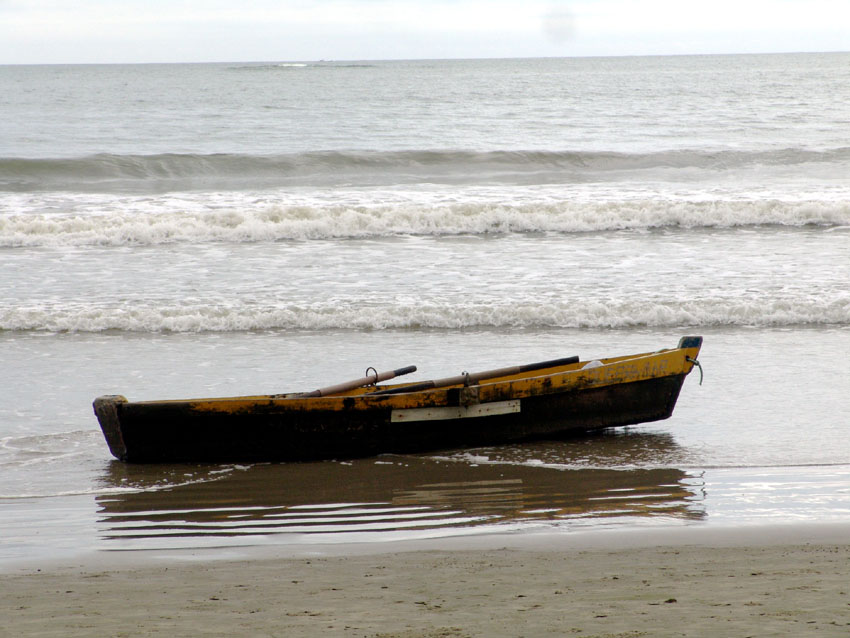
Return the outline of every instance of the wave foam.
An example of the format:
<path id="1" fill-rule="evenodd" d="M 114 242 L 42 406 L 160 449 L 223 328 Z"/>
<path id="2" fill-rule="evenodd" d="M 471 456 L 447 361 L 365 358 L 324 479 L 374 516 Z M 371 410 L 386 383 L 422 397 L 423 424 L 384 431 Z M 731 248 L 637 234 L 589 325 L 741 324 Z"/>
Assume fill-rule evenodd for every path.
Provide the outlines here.
<path id="1" fill-rule="evenodd" d="M 0 217 L 0 247 L 24 246 L 153 245 L 174 243 L 239 242 L 380 237 L 406 235 L 441 236 L 445 235 L 553 232 L 566 233 L 621 230 L 645 230 L 670 227 L 698 228 L 703 227 L 725 228 L 756 225 L 850 225 L 850 202 L 757 200 L 725 201 L 653 200 L 628 201 L 569 201 L 502 204 L 491 202 L 424 204 L 405 202 L 382 205 L 358 205 L 314 204 L 292 205 L 261 203 L 210 211 L 106 212 L 99 214 L 25 214 Z"/>
<path id="2" fill-rule="evenodd" d="M 327 303 L 308 306 L 271 307 L 235 304 L 224 306 L 199 305 L 183 306 L 161 306 L 137 304 L 124 308 L 77 305 L 0 308 L 0 330 L 71 332 L 98 332 L 112 330 L 135 332 L 230 332 L 261 330 L 337 330 L 511 328 L 623 328 L 644 327 L 661 328 L 738 326 L 850 325 L 850 293 L 834 299 L 768 299 L 748 300 L 704 299 L 684 302 L 635 300 L 625 301 L 546 302 L 480 303 L 461 305 L 423 301 L 409 304 L 361 307 L 356 304 Z"/>

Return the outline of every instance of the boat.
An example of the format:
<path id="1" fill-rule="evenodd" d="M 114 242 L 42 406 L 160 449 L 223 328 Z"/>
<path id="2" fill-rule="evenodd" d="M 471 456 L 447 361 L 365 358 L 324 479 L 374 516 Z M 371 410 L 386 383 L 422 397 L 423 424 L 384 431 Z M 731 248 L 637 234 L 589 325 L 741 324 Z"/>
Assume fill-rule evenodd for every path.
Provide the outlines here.
<path id="1" fill-rule="evenodd" d="M 660 420 L 671 416 L 685 378 L 697 363 L 703 337 L 683 336 L 675 349 L 584 361 L 571 357 L 427 381 L 386 384 L 379 383 L 415 371 L 415 366 L 379 373 L 370 367 L 365 377 L 309 392 L 186 400 L 130 401 L 120 394 L 95 398 L 93 408 L 113 457 L 131 463 L 212 462 L 281 462 L 364 457 L 387 453 L 407 453 L 494 445 L 533 439 L 556 438 L 571 434 Z"/>

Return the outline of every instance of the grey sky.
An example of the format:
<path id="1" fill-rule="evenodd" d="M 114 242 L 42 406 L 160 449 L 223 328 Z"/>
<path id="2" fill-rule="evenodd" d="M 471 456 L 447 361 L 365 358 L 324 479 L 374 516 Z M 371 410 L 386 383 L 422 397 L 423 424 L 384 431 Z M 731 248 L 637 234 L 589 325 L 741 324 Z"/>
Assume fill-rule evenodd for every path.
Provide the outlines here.
<path id="1" fill-rule="evenodd" d="M 826 51 L 850 50 L 850 0 L 488 0 L 285 0 L 281 1 L 165 0 L 0 0 L 0 64 L 35 63 L 252 61 L 257 60 L 376 59 L 566 56 Z"/>

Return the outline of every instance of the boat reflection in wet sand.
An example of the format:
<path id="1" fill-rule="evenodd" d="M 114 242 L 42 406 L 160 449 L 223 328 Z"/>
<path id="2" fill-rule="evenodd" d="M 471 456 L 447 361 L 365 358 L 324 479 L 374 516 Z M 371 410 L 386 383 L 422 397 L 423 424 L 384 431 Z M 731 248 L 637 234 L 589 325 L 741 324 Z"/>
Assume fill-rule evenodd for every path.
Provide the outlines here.
<path id="1" fill-rule="evenodd" d="M 375 383 L 416 370 L 413 366 L 382 374 L 368 374 L 363 379 L 306 393 L 186 400 L 130 402 L 122 396 L 103 396 L 95 400 L 94 409 L 112 454 L 122 461 L 144 463 L 169 462 L 292 461 L 365 457 L 382 453 L 401 453 L 489 445 L 559 436 L 569 432 L 596 430 L 664 419 L 671 415 L 685 377 L 693 369 L 702 343 L 702 337 L 683 337 L 674 349 L 587 361 L 574 357 L 430 381 L 380 386 Z"/>
<path id="2" fill-rule="evenodd" d="M 509 445 L 448 456 L 386 455 L 371 459 L 240 466 L 193 465 L 137 465 L 112 462 L 103 485 L 114 492 L 97 496 L 99 533 L 110 549 L 159 549 L 280 543 L 343 542 L 432 537 L 490 530 L 515 530 L 543 526 L 579 528 L 607 525 L 699 520 L 705 517 L 700 477 L 671 467 L 643 469 L 606 469 L 597 465 L 636 457 L 636 461 L 675 462 L 682 453 L 668 434 L 608 432 L 585 439 Z M 592 447 L 594 468 L 572 467 L 573 459 L 583 459 Z"/>

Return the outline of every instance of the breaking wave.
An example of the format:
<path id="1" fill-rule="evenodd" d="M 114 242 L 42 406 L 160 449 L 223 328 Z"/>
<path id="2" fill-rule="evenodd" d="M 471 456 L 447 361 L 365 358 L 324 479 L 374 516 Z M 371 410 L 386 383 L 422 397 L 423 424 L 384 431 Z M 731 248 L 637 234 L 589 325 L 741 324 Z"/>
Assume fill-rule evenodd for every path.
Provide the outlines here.
<path id="1" fill-rule="evenodd" d="M 406 235 L 433 236 L 504 234 L 509 233 L 578 233 L 623 230 L 648 230 L 664 228 L 728 228 L 765 225 L 799 226 L 816 225 L 835 227 L 850 226 L 850 201 L 800 201 L 754 200 L 731 201 L 639 200 L 628 201 L 573 201 L 502 203 L 485 201 L 435 204 L 411 202 L 384 204 L 335 204 L 307 203 L 293 205 L 257 202 L 227 205 L 215 210 L 199 210 L 198 202 L 177 201 L 151 213 L 150 202 L 122 202 L 123 210 L 102 212 L 20 214 L 0 217 L 0 247 L 154 245 L 180 243 L 241 242 L 389 237 Z"/>
<path id="2" fill-rule="evenodd" d="M 318 151 L 275 155 L 221 154 L 102 154 L 64 158 L 0 158 L 0 191 L 21 192 L 73 191 L 78 192 L 134 192 L 155 193 L 192 190 L 224 190 L 310 186 L 426 184 L 475 184 L 485 182 L 508 184 L 569 184 L 619 180 L 626 174 L 639 174 L 643 179 L 684 172 L 692 178 L 758 167 L 797 167 L 807 164 L 810 171 L 817 164 L 831 176 L 845 176 L 850 157 L 850 147 L 826 150 L 785 149 L 756 151 L 736 150 L 676 150 L 645 153 L 626 153 L 595 151 L 512 151 L 417 150 L 397 151 Z"/>
<path id="3" fill-rule="evenodd" d="M 44 303 L 27 307 L 0 308 L 0 330 L 67 332 L 98 332 L 111 330 L 133 332 L 232 332 L 265 330 L 304 331 L 329 330 L 431 329 L 571 328 L 624 329 L 639 327 L 664 328 L 730 326 L 774 327 L 812 325 L 850 325 L 850 293 L 831 298 L 755 298 L 751 300 L 708 298 L 689 301 L 603 300 L 550 302 L 546 301 L 514 301 L 510 303 L 476 302 L 461 305 L 424 300 L 414 303 L 370 305 L 366 302 L 334 302 L 284 306 L 237 303 L 224 304 L 160 305 L 142 302 L 121 305 L 51 304 Z"/>

